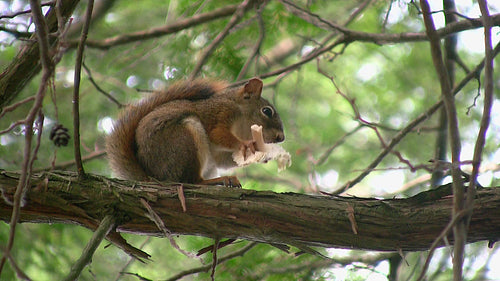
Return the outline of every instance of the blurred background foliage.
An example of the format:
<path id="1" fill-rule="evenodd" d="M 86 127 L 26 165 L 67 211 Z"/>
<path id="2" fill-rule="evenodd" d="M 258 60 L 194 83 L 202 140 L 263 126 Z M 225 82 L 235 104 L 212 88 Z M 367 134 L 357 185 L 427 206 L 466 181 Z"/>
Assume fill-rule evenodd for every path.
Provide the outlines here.
<path id="1" fill-rule="evenodd" d="M 292 155 L 293 166 L 278 175 L 274 163 L 243 168 L 232 172 L 239 176 L 245 188 L 316 194 L 320 191 L 335 192 L 365 169 L 382 150 L 382 145 L 374 130 L 360 120 L 373 123 L 386 143 L 400 130 L 440 99 L 440 87 L 432 62 L 427 42 L 377 44 L 355 41 L 345 46 L 339 45 L 301 65 L 265 78 L 265 96 L 273 101 L 283 119 L 287 138 L 283 145 Z M 153 90 L 162 89 L 174 81 L 187 78 L 208 46 L 228 23 L 230 15 L 170 34 L 103 48 L 86 47 L 84 62 L 90 72 L 83 71 L 81 90 L 81 136 L 83 155 L 100 154 L 104 148 L 103 140 L 119 110 L 117 104 L 99 92 L 89 79 L 89 73 L 97 85 L 122 104 L 135 102 Z M 282 1 L 263 1 L 259 10 L 251 8 L 210 56 L 201 71 L 201 76 L 236 81 L 270 73 L 304 60 L 316 49 L 335 41 L 334 32 L 314 25 L 292 13 Z M 385 259 L 369 262 L 355 262 L 380 253 L 349 250 L 322 250 L 323 254 L 333 258 L 330 264 L 321 264 L 322 258 L 305 254 L 298 256 L 286 253 L 269 245 L 257 245 L 243 254 L 217 266 L 216 280 L 387 280 L 391 268 L 397 268 L 397 280 L 415 280 L 425 259 L 424 253 L 405 253 L 403 262 L 390 262 Z M 79 226 L 23 224 L 18 227 L 13 254 L 19 266 L 34 280 L 58 280 L 65 276 L 91 235 L 90 231 Z M 211 262 L 211 254 L 196 258 L 186 257 L 171 247 L 166 239 L 128 235 L 129 242 L 151 254 L 153 261 L 145 264 L 134 261 L 114 246 L 100 247 L 80 280 L 165 280 L 179 273 Z M 100 0 L 96 4 L 112 4 L 93 20 L 88 41 L 96 41 L 177 23 L 183 19 L 231 5 L 239 5 L 240 1 L 164 1 Z M 409 0 L 383 1 L 315 1 L 293 1 L 298 6 L 324 19 L 354 30 L 375 33 L 424 32 L 423 23 L 416 4 Z M 72 144 L 58 149 L 48 139 L 50 129 L 59 122 L 72 131 L 72 100 L 75 48 L 69 47 L 57 67 L 52 89 L 45 98 L 43 110 L 45 117 L 41 147 L 34 168 L 45 170 L 74 159 Z M 430 188 L 429 171 L 425 169 L 414 170 L 390 153 L 370 175 L 346 193 L 350 195 L 366 197 L 405 197 Z M 24 42 L 10 31 L 33 32 L 34 27 L 27 14 L 11 18 L 5 16 L 30 8 L 27 1 L 0 1 L 0 68 L 6 69 Z M 480 88 L 477 80 L 471 80 L 459 94 L 456 101 L 463 147 L 462 159 L 470 161 L 482 111 L 482 96 L 473 104 Z M 432 169 L 429 160 L 434 159 L 439 114 L 434 114 L 405 137 L 395 149 L 414 166 L 424 165 Z M 490 261 L 500 259 L 498 247 L 489 250 L 483 242 L 468 246 L 465 269 L 467 280 L 485 280 L 500 276 L 497 264 Z M 500 109 L 495 102 L 492 121 L 485 148 L 483 167 L 487 168 L 478 179 L 483 186 L 498 186 L 500 175 L 497 165 L 500 161 L 498 149 L 500 126 Z M 0 136 L 0 169 L 20 170 L 24 140 L 21 126 Z M 483 59 L 481 29 L 458 34 L 458 55 L 471 70 Z M 428 272 L 429 280 L 449 280 L 451 276 L 450 249 L 441 249 Z M 175 238 L 183 250 L 194 252 L 214 242 L 210 239 L 184 236 Z M 105 155 L 85 162 L 86 172 L 112 176 Z M 26 104 L 0 118 L 0 131 L 15 121 L 23 119 L 32 104 Z M 467 0 L 456 0 L 459 14 L 475 18 L 480 16 L 477 4 Z M 41 77 L 35 77 L 11 103 L 19 101 L 36 93 Z M 246 247 L 250 242 L 242 241 L 220 250 L 219 258 Z M 82 0 L 72 17 L 74 26 L 81 20 L 88 2 Z M 183 280 L 207 280 L 210 273 L 203 272 L 185 276 Z M 0 241 L 7 241 L 9 227 L 5 222 L 0 222 Z M 256 58 L 248 63 L 248 71 L 241 72 L 263 35 Z M 8 266 L 2 274 L 2 280 L 16 280 L 13 272 Z M 433 14 L 438 28 L 445 26 L 443 12 Z M 78 40 L 80 30 L 69 30 L 68 41 Z M 457 66 L 455 81 L 460 81 L 467 73 Z M 433 10 L 442 10 L 441 1 L 430 0 Z M 500 6 L 491 4 L 491 14 L 498 13 Z M 493 33 L 497 43 L 499 30 L 496 26 Z M 353 103 L 359 112 L 360 119 L 354 114 Z"/>

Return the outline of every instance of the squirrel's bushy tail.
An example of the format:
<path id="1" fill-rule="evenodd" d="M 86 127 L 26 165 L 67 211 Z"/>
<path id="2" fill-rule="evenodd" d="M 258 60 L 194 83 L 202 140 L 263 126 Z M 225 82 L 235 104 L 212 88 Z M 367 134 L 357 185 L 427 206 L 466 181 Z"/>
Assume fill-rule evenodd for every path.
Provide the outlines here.
<path id="1" fill-rule="evenodd" d="M 218 92 L 220 92 L 227 88 L 227 84 L 223 82 L 199 79 L 199 80 L 176 82 L 165 91 L 158 92 L 136 104 L 130 106 L 124 110 L 116 121 L 112 132 L 106 139 L 106 149 L 110 165 L 112 169 L 118 177 L 131 180 L 145 181 L 150 179 L 138 161 L 136 155 L 137 147 L 135 138 L 136 134 L 136 130 L 140 121 L 157 107 L 170 101 L 183 99 L 192 100 L 206 99 Z"/>

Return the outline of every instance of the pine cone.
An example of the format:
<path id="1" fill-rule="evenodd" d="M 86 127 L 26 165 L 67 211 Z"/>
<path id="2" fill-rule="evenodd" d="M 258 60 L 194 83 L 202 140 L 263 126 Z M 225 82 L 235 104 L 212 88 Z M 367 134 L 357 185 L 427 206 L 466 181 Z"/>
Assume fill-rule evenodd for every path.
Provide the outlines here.
<path id="1" fill-rule="evenodd" d="M 50 135 L 50 139 L 55 145 L 59 147 L 62 146 L 67 146 L 68 142 L 69 142 L 70 136 L 68 133 L 68 129 L 66 128 L 61 124 L 56 124 L 52 129 Z"/>

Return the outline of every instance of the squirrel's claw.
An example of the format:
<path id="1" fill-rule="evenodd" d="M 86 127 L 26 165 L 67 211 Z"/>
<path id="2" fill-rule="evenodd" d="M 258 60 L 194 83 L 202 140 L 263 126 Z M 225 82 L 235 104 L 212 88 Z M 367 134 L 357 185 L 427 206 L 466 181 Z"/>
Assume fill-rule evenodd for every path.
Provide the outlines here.
<path id="1" fill-rule="evenodd" d="M 241 188 L 242 186 L 239 180 L 236 176 L 226 176 L 224 180 L 224 186 L 229 187 L 237 188 Z"/>
<path id="2" fill-rule="evenodd" d="M 244 160 L 246 160 L 247 156 L 247 152 L 249 149 L 251 153 L 254 154 L 255 154 L 256 150 L 256 142 L 253 140 L 249 140 L 251 141 L 246 141 L 242 142 L 240 146 L 240 150 L 243 156 Z"/>

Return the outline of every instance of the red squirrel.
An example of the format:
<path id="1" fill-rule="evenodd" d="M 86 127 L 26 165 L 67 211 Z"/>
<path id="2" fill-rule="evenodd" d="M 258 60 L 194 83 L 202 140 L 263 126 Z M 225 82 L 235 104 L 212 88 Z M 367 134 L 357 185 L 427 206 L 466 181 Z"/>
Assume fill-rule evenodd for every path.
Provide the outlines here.
<path id="1" fill-rule="evenodd" d="M 215 178 L 217 168 L 227 169 L 237 166 L 232 157 L 234 151 L 255 151 L 250 128 L 254 123 L 263 127 L 263 135 L 265 143 L 275 143 L 284 141 L 283 125 L 279 115 L 274 107 L 261 96 L 263 84 L 260 79 L 252 78 L 244 86 L 231 87 L 225 82 L 200 79 L 175 83 L 166 90 L 158 92 L 134 105 L 130 106 L 123 111 L 114 125 L 113 130 L 106 140 L 106 148 L 111 168 L 119 177 L 132 180 L 147 181 L 152 178 L 161 181 L 208 184 L 241 185 L 236 177 L 227 177 Z"/>

